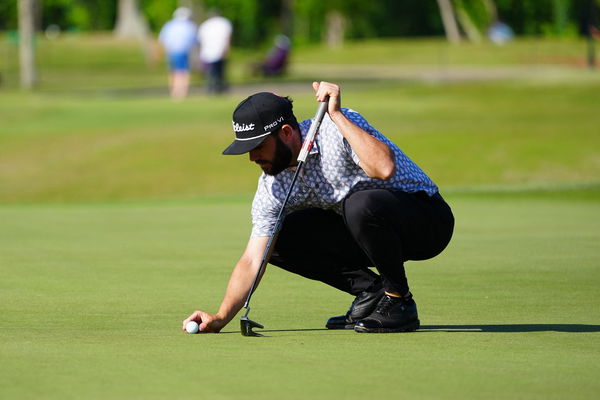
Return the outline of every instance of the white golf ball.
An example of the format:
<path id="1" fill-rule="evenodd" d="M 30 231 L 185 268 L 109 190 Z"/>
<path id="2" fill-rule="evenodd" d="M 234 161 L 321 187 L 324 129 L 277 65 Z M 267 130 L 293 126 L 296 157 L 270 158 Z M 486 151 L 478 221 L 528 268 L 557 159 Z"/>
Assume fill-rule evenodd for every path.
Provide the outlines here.
<path id="1" fill-rule="evenodd" d="M 198 323 L 194 321 L 191 321 L 186 324 L 185 328 L 188 333 L 193 334 L 198 333 L 199 329 L 199 327 Z"/>

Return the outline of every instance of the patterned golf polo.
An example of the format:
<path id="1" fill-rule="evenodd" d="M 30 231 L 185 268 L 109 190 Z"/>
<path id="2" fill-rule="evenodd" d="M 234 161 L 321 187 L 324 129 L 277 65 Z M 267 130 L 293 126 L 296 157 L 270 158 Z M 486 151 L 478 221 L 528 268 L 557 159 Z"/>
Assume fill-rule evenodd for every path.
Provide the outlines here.
<path id="1" fill-rule="evenodd" d="M 329 117 L 325 115 L 315 143 L 296 182 L 286 208 L 286 214 L 298 209 L 313 208 L 331 209 L 340 214 L 342 200 L 351 193 L 365 189 L 388 188 L 400 189 L 406 192 L 426 191 L 430 196 L 437 192 L 438 188 L 426 174 L 393 143 L 368 123 L 365 118 L 354 110 L 342 108 L 344 115 L 357 126 L 389 146 L 394 154 L 396 168 L 394 176 L 388 181 L 369 178 L 360 166 L 360 160 Z M 276 223 L 278 214 L 294 175 L 294 168 L 288 168 L 274 177 L 263 173 L 259 178 L 257 191 L 252 204 L 252 237 L 270 236 Z M 310 127 L 311 120 L 305 120 L 299 124 L 303 141 Z"/>

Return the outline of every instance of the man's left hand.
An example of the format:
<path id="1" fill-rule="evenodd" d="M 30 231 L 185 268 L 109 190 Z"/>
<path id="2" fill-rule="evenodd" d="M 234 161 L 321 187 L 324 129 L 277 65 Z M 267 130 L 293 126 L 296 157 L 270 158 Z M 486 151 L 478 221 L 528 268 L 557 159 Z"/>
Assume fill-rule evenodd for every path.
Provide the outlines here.
<path id="1" fill-rule="evenodd" d="M 332 119 L 337 115 L 335 114 L 341 113 L 341 94 L 340 87 L 335 84 L 327 82 L 313 82 L 312 86 L 316 93 L 316 97 L 317 101 L 322 102 L 326 101 L 329 97 L 328 110 L 329 115 Z"/>

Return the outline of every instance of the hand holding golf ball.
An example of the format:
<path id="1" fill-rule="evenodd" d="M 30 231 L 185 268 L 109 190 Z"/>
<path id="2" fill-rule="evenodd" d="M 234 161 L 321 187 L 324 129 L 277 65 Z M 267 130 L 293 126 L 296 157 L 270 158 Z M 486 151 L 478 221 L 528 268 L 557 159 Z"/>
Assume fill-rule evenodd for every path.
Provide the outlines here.
<path id="1" fill-rule="evenodd" d="M 197 322 L 193 321 L 189 321 L 185 326 L 185 330 L 190 334 L 195 334 L 199 332 L 199 326 Z"/>
<path id="2" fill-rule="evenodd" d="M 214 314 L 207 313 L 199 310 L 193 313 L 183 321 L 182 330 L 189 333 L 215 333 L 220 331 L 226 324 L 225 320 Z"/>

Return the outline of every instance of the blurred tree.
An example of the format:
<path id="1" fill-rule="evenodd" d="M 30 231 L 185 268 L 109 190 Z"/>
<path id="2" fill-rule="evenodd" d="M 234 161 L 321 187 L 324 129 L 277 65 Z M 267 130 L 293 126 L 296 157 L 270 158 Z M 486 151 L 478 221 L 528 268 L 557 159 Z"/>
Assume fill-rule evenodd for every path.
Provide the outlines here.
<path id="1" fill-rule="evenodd" d="M 480 42 L 484 36 L 489 26 L 498 19 L 498 14 L 497 8 L 494 0 L 452 0 L 455 7 L 458 20 L 462 29 L 470 41 L 475 42 Z"/>
<path id="2" fill-rule="evenodd" d="M 468 39 L 472 42 L 481 42 L 481 34 L 480 29 L 474 21 L 471 15 L 471 13 L 467 6 L 468 5 L 473 6 L 467 2 L 463 2 L 463 0 L 454 0 L 455 8 L 456 15 L 462 29 L 466 35 Z M 478 2 L 481 0 L 477 0 Z"/>
<path id="3" fill-rule="evenodd" d="M 579 21 L 579 33 L 583 36 L 587 38 L 587 64 L 590 69 L 596 69 L 596 42 L 600 40 L 600 0 L 583 0 L 575 5 Z"/>
<path id="4" fill-rule="evenodd" d="M 383 7 L 374 7 L 373 13 L 369 23 L 376 27 L 377 36 L 397 37 L 400 36 L 436 36 L 444 34 L 443 24 L 441 19 L 437 2 L 431 1 L 414 0 L 394 1 L 386 0 Z"/>
<path id="5" fill-rule="evenodd" d="M 37 27 L 43 29 L 52 24 L 58 25 L 63 30 L 113 30 L 117 21 L 116 31 L 122 33 L 126 26 L 130 27 L 140 23 L 140 16 L 145 17 L 150 29 L 156 33 L 169 18 L 177 6 L 186 5 L 194 10 L 197 23 L 202 20 L 202 9 L 217 7 L 234 25 L 234 46 L 255 47 L 270 42 L 275 34 L 284 33 L 293 38 L 296 44 L 322 42 L 337 35 L 336 40 L 377 37 L 437 36 L 446 32 L 452 40 L 459 40 L 459 21 L 466 34 L 472 37 L 475 30 L 481 35 L 492 20 L 498 18 L 509 25 L 518 35 L 538 35 L 565 36 L 574 35 L 583 10 L 588 10 L 589 1 L 599 0 L 440 0 L 434 1 L 412 0 L 379 0 L 375 1 L 353 0 L 332 0 L 325 2 L 321 0 L 45 0 L 39 1 L 41 21 Z M 0 0 L 0 30 L 17 29 L 17 0 Z M 128 12 L 117 12 L 119 7 L 130 7 Z"/>
<path id="6" fill-rule="evenodd" d="M 336 10 L 331 10 L 327 12 L 326 21 L 326 43 L 330 46 L 328 47 L 338 48 L 342 46 L 345 36 L 346 23 L 346 19 L 340 11 Z"/>
<path id="7" fill-rule="evenodd" d="M 145 39 L 149 34 L 149 26 L 143 14 L 141 12 L 137 0 L 118 0 L 117 17 L 114 32 L 117 37 L 122 38 L 128 38 Z"/>
<path id="8" fill-rule="evenodd" d="M 322 29 L 324 22 L 324 17 L 326 13 L 326 3 L 318 0 L 296 0 L 294 4 L 294 38 L 298 43 L 316 42 L 321 41 L 323 33 Z"/>
<path id="9" fill-rule="evenodd" d="M 496 4 L 494 0 L 482 0 L 488 18 L 487 19 L 487 26 L 488 26 L 492 23 L 498 20 L 498 12 Z"/>
<path id="10" fill-rule="evenodd" d="M 294 0 L 282 0 L 282 4 L 280 17 L 281 23 L 281 29 L 282 33 L 288 37 L 292 37 L 294 32 L 293 11 Z"/>
<path id="11" fill-rule="evenodd" d="M 0 1 L 0 30 L 14 30 L 18 28 L 17 21 L 18 20 L 17 13 L 17 3 L 12 1 Z"/>
<path id="12" fill-rule="evenodd" d="M 453 8 L 452 4 L 450 0 L 437 0 L 447 39 L 452 43 L 456 43 L 460 42 L 460 35 Z"/>
<path id="13" fill-rule="evenodd" d="M 505 22 L 509 24 L 516 33 L 532 36 L 539 35 L 543 32 L 541 26 L 544 21 L 551 21 L 551 9 L 549 0 L 496 0 L 498 8 L 499 17 Z"/>
<path id="14" fill-rule="evenodd" d="M 146 64 L 152 64 L 156 62 L 158 58 L 158 53 L 157 49 L 154 45 L 147 20 L 140 10 L 139 5 L 137 0 L 118 0 L 117 18 L 114 30 L 115 36 L 120 39 L 137 39 L 140 44 L 146 60 Z"/>
<path id="15" fill-rule="evenodd" d="M 18 0 L 19 26 L 19 52 L 21 87 L 28 89 L 32 89 L 36 82 L 35 58 L 34 37 L 34 22 L 35 0 Z"/>
<path id="16" fill-rule="evenodd" d="M 552 0 L 552 8 L 553 20 L 551 25 L 546 27 L 551 33 L 553 35 L 559 36 L 563 36 L 569 29 L 573 33 L 574 24 L 569 21 L 569 11 L 570 7 L 573 2 L 572 0 Z"/>
<path id="17" fill-rule="evenodd" d="M 423 36 L 439 35 L 444 32 L 439 16 L 439 10 L 436 3 L 419 0 L 380 0 L 376 2 L 360 1 L 353 0 L 324 2 L 316 0 L 296 0 L 294 4 L 294 40 L 300 43 L 324 41 L 327 37 L 328 27 L 327 21 L 340 23 L 327 17 L 333 12 L 337 13 L 343 17 L 345 39 L 369 38 L 374 37 Z"/>
<path id="18" fill-rule="evenodd" d="M 42 0 L 42 11 L 40 28 L 44 29 L 51 25 L 57 25 L 63 30 L 67 30 L 71 31 L 76 30 L 89 31 L 112 30 L 114 26 L 116 10 L 116 1 L 96 0 Z"/>
<path id="19" fill-rule="evenodd" d="M 140 0 L 140 7 L 148 22 L 150 29 L 155 32 L 158 32 L 165 23 L 172 18 L 173 11 L 179 6 L 178 0 Z"/>

